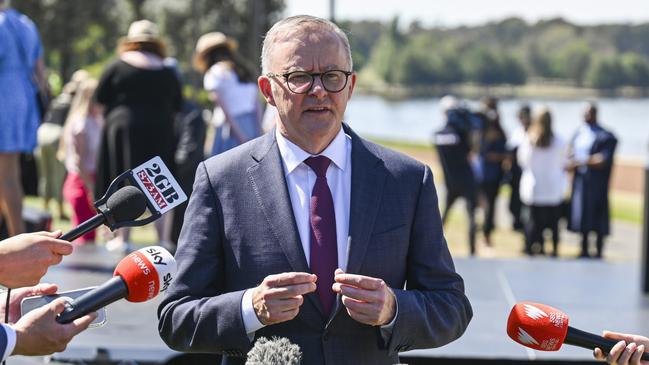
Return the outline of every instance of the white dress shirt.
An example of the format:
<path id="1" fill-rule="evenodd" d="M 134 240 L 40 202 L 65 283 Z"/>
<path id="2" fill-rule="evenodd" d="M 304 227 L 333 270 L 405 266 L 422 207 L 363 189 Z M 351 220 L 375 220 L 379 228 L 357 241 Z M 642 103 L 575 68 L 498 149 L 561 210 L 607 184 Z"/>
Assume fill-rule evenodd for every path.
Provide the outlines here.
<path id="1" fill-rule="evenodd" d="M 286 179 L 293 212 L 307 263 L 310 265 L 310 198 L 316 178 L 315 172 L 303 162 L 312 155 L 287 139 L 276 129 L 276 139 L 283 164 L 283 168 Z M 333 199 L 336 222 L 338 265 L 342 270 L 346 270 L 348 249 L 348 238 L 351 184 L 351 137 L 345 134 L 342 128 L 329 145 L 320 155 L 328 157 L 332 161 L 326 173 L 327 181 Z M 242 301 L 242 311 L 245 329 L 250 338 L 254 338 L 254 332 L 264 327 L 257 317 L 252 304 L 252 290 L 248 289 L 244 294 Z"/>
<path id="2" fill-rule="evenodd" d="M 336 223 L 338 267 L 346 272 L 349 248 L 349 224 L 351 189 L 351 154 L 352 148 L 351 137 L 344 133 L 342 126 L 339 132 L 326 149 L 318 155 L 327 157 L 332 161 L 326 173 L 327 183 L 331 191 L 334 204 Z M 286 179 L 293 212 L 307 263 L 310 265 L 310 198 L 316 179 L 316 173 L 303 162 L 308 158 L 313 156 L 287 139 L 276 130 L 276 139 L 283 164 L 283 168 Z M 252 340 L 256 331 L 264 327 L 257 317 L 252 304 L 252 290 L 248 288 L 242 299 L 242 313 L 244 324 L 248 337 Z M 381 327 L 383 336 L 389 336 L 396 319 L 396 314 L 394 319 L 388 324 Z"/>

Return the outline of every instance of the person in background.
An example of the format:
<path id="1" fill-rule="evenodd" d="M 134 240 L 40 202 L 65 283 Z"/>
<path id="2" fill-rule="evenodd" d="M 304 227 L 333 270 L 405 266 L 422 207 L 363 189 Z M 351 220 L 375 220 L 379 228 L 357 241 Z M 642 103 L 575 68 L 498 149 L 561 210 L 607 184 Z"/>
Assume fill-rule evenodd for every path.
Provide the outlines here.
<path id="1" fill-rule="evenodd" d="M 496 201 L 503 178 L 504 174 L 504 169 L 503 164 L 509 157 L 506 146 L 506 137 L 500 122 L 499 114 L 497 108 L 497 99 L 491 97 L 483 98 L 483 109 L 480 114 L 483 122 L 480 150 L 480 156 L 482 176 L 480 187 L 483 197 L 483 201 L 485 214 L 482 228 L 486 245 L 492 247 L 491 234 L 495 227 L 495 209 Z"/>
<path id="2" fill-rule="evenodd" d="M 104 106 L 104 114 L 105 126 L 102 133 L 98 159 L 95 197 L 99 198 L 105 193 L 111 181 L 127 169 L 134 168 L 154 157 L 159 155 L 173 174 L 175 145 L 174 116 L 182 108 L 182 96 L 180 84 L 174 70 L 165 66 L 163 61 L 166 55 L 165 45 L 160 37 L 157 25 L 147 20 L 140 20 L 132 23 L 125 38 L 121 39 L 118 48 L 118 59 L 105 69 L 100 79 L 96 94 L 97 102 Z M 107 249 L 118 250 L 128 250 L 129 229 L 124 228 L 117 231 L 117 236 L 106 244 Z M 165 232 L 164 219 L 160 219 L 155 222 L 158 238 L 162 240 Z"/>
<path id="3" fill-rule="evenodd" d="M 458 198 L 464 198 L 468 219 L 468 231 L 469 251 L 470 255 L 474 255 L 476 251 L 475 242 L 476 231 L 475 212 L 477 201 L 476 193 L 478 184 L 475 178 L 471 164 L 472 154 L 471 156 L 472 147 L 471 143 L 472 127 L 470 112 L 461 106 L 457 99 L 448 95 L 440 99 L 440 106 L 446 118 L 446 123 L 444 127 L 433 135 L 433 143 L 435 147 L 443 169 L 446 192 L 445 206 L 442 216 L 442 221 L 445 225 L 451 207 Z"/>
<path id="4" fill-rule="evenodd" d="M 65 123 L 64 130 L 59 149 L 59 159 L 64 161 L 67 172 L 67 176 L 63 188 L 63 193 L 66 200 L 71 206 L 73 211 L 72 225 L 77 226 L 97 214 L 93 204 L 93 194 L 95 182 L 96 164 L 100 138 L 103 125 L 103 119 L 101 113 L 101 106 L 95 102 L 93 98 L 97 85 L 97 80 L 89 78 L 80 83 L 72 103 L 70 112 Z M 77 244 L 95 243 L 95 231 L 91 230 L 75 240 Z"/>
<path id="5" fill-rule="evenodd" d="M 38 89 L 46 84 L 43 51 L 38 31 L 35 25 L 29 18 L 10 7 L 7 0 L 0 0 L 0 172 L 0 219 L 5 218 L 10 237 L 26 231 L 22 216 L 23 192 L 21 181 L 20 154 L 25 152 L 31 153 L 36 146 L 37 129 L 42 117 L 38 105 Z"/>
<path id="6" fill-rule="evenodd" d="M 175 166 L 176 170 L 174 175 L 178 183 L 187 196 L 191 196 L 196 169 L 201 161 L 205 160 L 204 147 L 206 136 L 206 125 L 203 115 L 203 111 L 197 104 L 185 99 L 181 111 L 176 115 L 175 122 L 176 147 L 174 157 Z M 168 232 L 166 236 L 171 244 L 167 247 L 171 252 L 175 252 L 176 246 L 184 220 L 184 216 L 187 206 L 187 202 L 184 202 L 173 209 L 167 217 L 171 216 L 171 223 L 167 225 Z M 164 60 L 165 66 L 173 70 L 182 84 L 183 80 L 183 76 L 180 70 L 176 59 L 169 57 Z"/>
<path id="7" fill-rule="evenodd" d="M 520 145 L 527 137 L 527 131 L 529 127 L 531 119 L 531 110 L 529 105 L 525 104 L 520 107 L 517 116 L 519 123 L 508 140 L 507 147 L 511 154 L 511 165 L 508 173 L 511 190 L 509 205 L 509 209 L 512 216 L 512 230 L 519 231 L 523 229 L 523 223 L 521 217 L 521 203 L 519 189 L 522 171 L 517 159 L 517 150 Z"/>
<path id="8" fill-rule="evenodd" d="M 64 211 L 62 189 L 66 174 L 65 165 L 57 157 L 64 124 L 69 112 L 72 101 L 80 82 L 90 77 L 89 73 L 84 70 L 78 70 L 73 73 L 70 81 L 64 85 L 62 91 L 50 104 L 41 125 L 39 126 L 37 136 L 38 145 L 35 151 L 38 173 L 38 182 L 39 194 L 43 200 L 44 209 L 48 211 L 50 200 L 54 200 L 60 219 L 68 219 Z"/>
<path id="9" fill-rule="evenodd" d="M 261 112 L 256 82 L 256 75 L 253 68 L 237 53 L 237 42 L 219 32 L 211 32 L 201 36 L 197 42 L 194 59 L 194 68 L 204 75 L 204 87 L 207 91 L 211 100 L 222 110 L 224 117 L 217 127 L 215 133 L 212 151 L 212 155 L 216 155 L 257 137 L 261 134 Z"/>
<path id="10" fill-rule="evenodd" d="M 7 293 L 0 294 L 0 319 L 8 318 L 8 323 L 0 323 L 0 362 L 12 355 L 46 355 L 62 351 L 75 335 L 86 329 L 96 317 L 96 313 L 92 313 L 67 324 L 59 324 L 55 317 L 65 309 L 65 300 L 61 298 L 20 317 L 20 301 L 27 296 L 56 294 L 57 285 L 43 283 L 36 285 L 51 266 L 61 262 L 62 256 L 71 254 L 74 248 L 69 242 L 58 239 L 61 235 L 61 231 L 19 234 L 0 242 L 0 285 L 13 289 L 9 298 Z M 9 299 L 9 307 L 5 305 Z"/>
<path id="11" fill-rule="evenodd" d="M 534 117 L 528 129 L 525 139 L 520 143 L 517 153 L 517 159 L 522 169 L 520 185 L 520 199 L 524 204 L 523 220 L 525 229 L 525 252 L 529 255 L 536 253 L 545 254 L 543 233 L 545 229 L 551 229 L 553 247 L 552 256 L 558 256 L 559 235 L 558 224 L 562 199 L 566 188 L 565 166 L 567 161 L 566 156 L 566 143 L 552 131 L 552 118 L 549 109 L 544 107 Z"/>
<path id="12" fill-rule="evenodd" d="M 310 16 L 295 16 L 279 21 L 267 32 L 262 51 L 262 73 L 257 82 L 267 102 L 279 110 L 276 130 L 200 163 L 176 253 L 178 273 L 158 308 L 160 337 L 173 349 L 189 352 L 225 354 L 221 364 L 242 364 L 256 337 L 285 337 L 302 348 L 305 365 L 335 364 L 378 365 L 398 363 L 398 351 L 443 346 L 462 335 L 473 314 L 444 238 L 431 168 L 406 156 L 360 138 L 342 119 L 356 82 L 348 37 L 338 26 L 327 20 Z"/>
<path id="13" fill-rule="evenodd" d="M 609 184 L 613 163 L 614 154 L 617 144 L 617 138 L 609 131 L 600 126 L 598 120 L 596 103 L 588 103 L 584 112 L 584 122 L 579 128 L 573 137 L 570 144 L 568 169 L 574 173 L 573 178 L 571 200 L 571 214 L 568 226 L 569 230 L 582 234 L 581 251 L 579 257 L 588 257 L 603 258 L 604 240 L 610 231 L 609 202 Z M 596 254 L 592 257 L 589 250 L 589 235 L 593 231 L 596 236 Z"/>

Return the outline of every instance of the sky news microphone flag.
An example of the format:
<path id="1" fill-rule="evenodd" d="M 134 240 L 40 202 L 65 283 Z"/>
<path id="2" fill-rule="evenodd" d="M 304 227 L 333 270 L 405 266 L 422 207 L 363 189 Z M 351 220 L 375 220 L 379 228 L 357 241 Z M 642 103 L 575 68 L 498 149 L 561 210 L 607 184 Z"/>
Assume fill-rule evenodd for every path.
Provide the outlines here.
<path id="1" fill-rule="evenodd" d="M 175 259 L 167 250 L 159 246 L 149 246 L 131 253 L 121 260 L 114 272 L 114 277 L 103 284 L 95 288 L 72 301 L 67 303 L 65 309 L 57 318 L 58 323 L 69 323 L 76 319 L 123 298 L 131 302 L 143 302 L 151 299 L 167 289 L 176 275 L 177 268 Z"/>

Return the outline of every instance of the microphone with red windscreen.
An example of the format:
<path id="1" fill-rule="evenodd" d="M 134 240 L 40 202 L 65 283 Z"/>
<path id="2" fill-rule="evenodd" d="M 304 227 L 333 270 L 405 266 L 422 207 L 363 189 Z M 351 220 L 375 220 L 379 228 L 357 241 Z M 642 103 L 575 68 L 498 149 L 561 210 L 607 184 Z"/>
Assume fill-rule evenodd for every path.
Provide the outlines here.
<path id="1" fill-rule="evenodd" d="M 602 337 L 594 334 L 579 330 L 568 325 L 569 317 L 560 310 L 547 305 L 530 302 L 520 302 L 513 307 L 509 316 L 507 326 L 507 332 L 510 338 L 522 345 L 540 351 L 558 351 L 564 343 L 592 350 L 598 347 L 605 353 L 609 353 L 614 345 L 619 342 Z M 649 361 L 649 353 L 644 353 L 640 359 Z"/>
<path id="2" fill-rule="evenodd" d="M 97 310 L 120 299 L 125 298 L 131 302 L 143 302 L 151 299 L 161 292 L 166 290 L 175 276 L 177 267 L 174 257 L 165 249 L 159 246 L 150 246 L 131 253 L 120 261 L 114 272 L 114 277 L 108 281 L 66 304 L 66 308 L 57 318 L 58 323 L 68 323 L 87 314 Z"/>

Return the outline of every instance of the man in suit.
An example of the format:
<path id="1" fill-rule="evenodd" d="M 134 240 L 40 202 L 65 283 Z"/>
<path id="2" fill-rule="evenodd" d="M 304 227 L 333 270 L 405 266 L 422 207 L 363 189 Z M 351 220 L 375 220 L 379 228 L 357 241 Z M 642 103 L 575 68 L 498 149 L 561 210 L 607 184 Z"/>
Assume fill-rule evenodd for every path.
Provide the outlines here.
<path id="1" fill-rule="evenodd" d="M 571 204 L 571 213 L 568 227 L 572 232 L 582 233 L 582 249 L 579 257 L 585 258 L 589 257 L 602 258 L 604 247 L 604 239 L 609 233 L 609 202 L 608 197 L 610 176 L 612 171 L 614 154 L 617 144 L 617 138 L 609 131 L 600 126 L 597 115 L 597 106 L 593 103 L 587 103 L 584 114 L 584 122 L 577 131 L 571 141 L 570 150 L 571 159 L 567 167 L 574 172 L 572 185 Z M 589 251 L 589 232 L 596 232 L 596 253 L 592 257 Z"/>
<path id="2" fill-rule="evenodd" d="M 346 105 L 351 96 L 356 80 L 347 36 L 334 24 L 326 20 L 305 15 L 283 19 L 269 30 L 262 49 L 262 75 L 257 81 L 266 101 L 278 109 L 276 130 L 200 164 L 177 250 L 178 275 L 159 307 L 159 331 L 164 341 L 173 349 L 190 352 L 223 352 L 223 364 L 243 364 L 245 355 L 258 337 L 281 336 L 300 346 L 305 364 L 392 364 L 398 362 L 398 351 L 441 346 L 461 336 L 473 315 L 461 278 L 456 272 L 443 235 L 432 174 L 427 166 L 361 138 L 342 122 Z"/>

